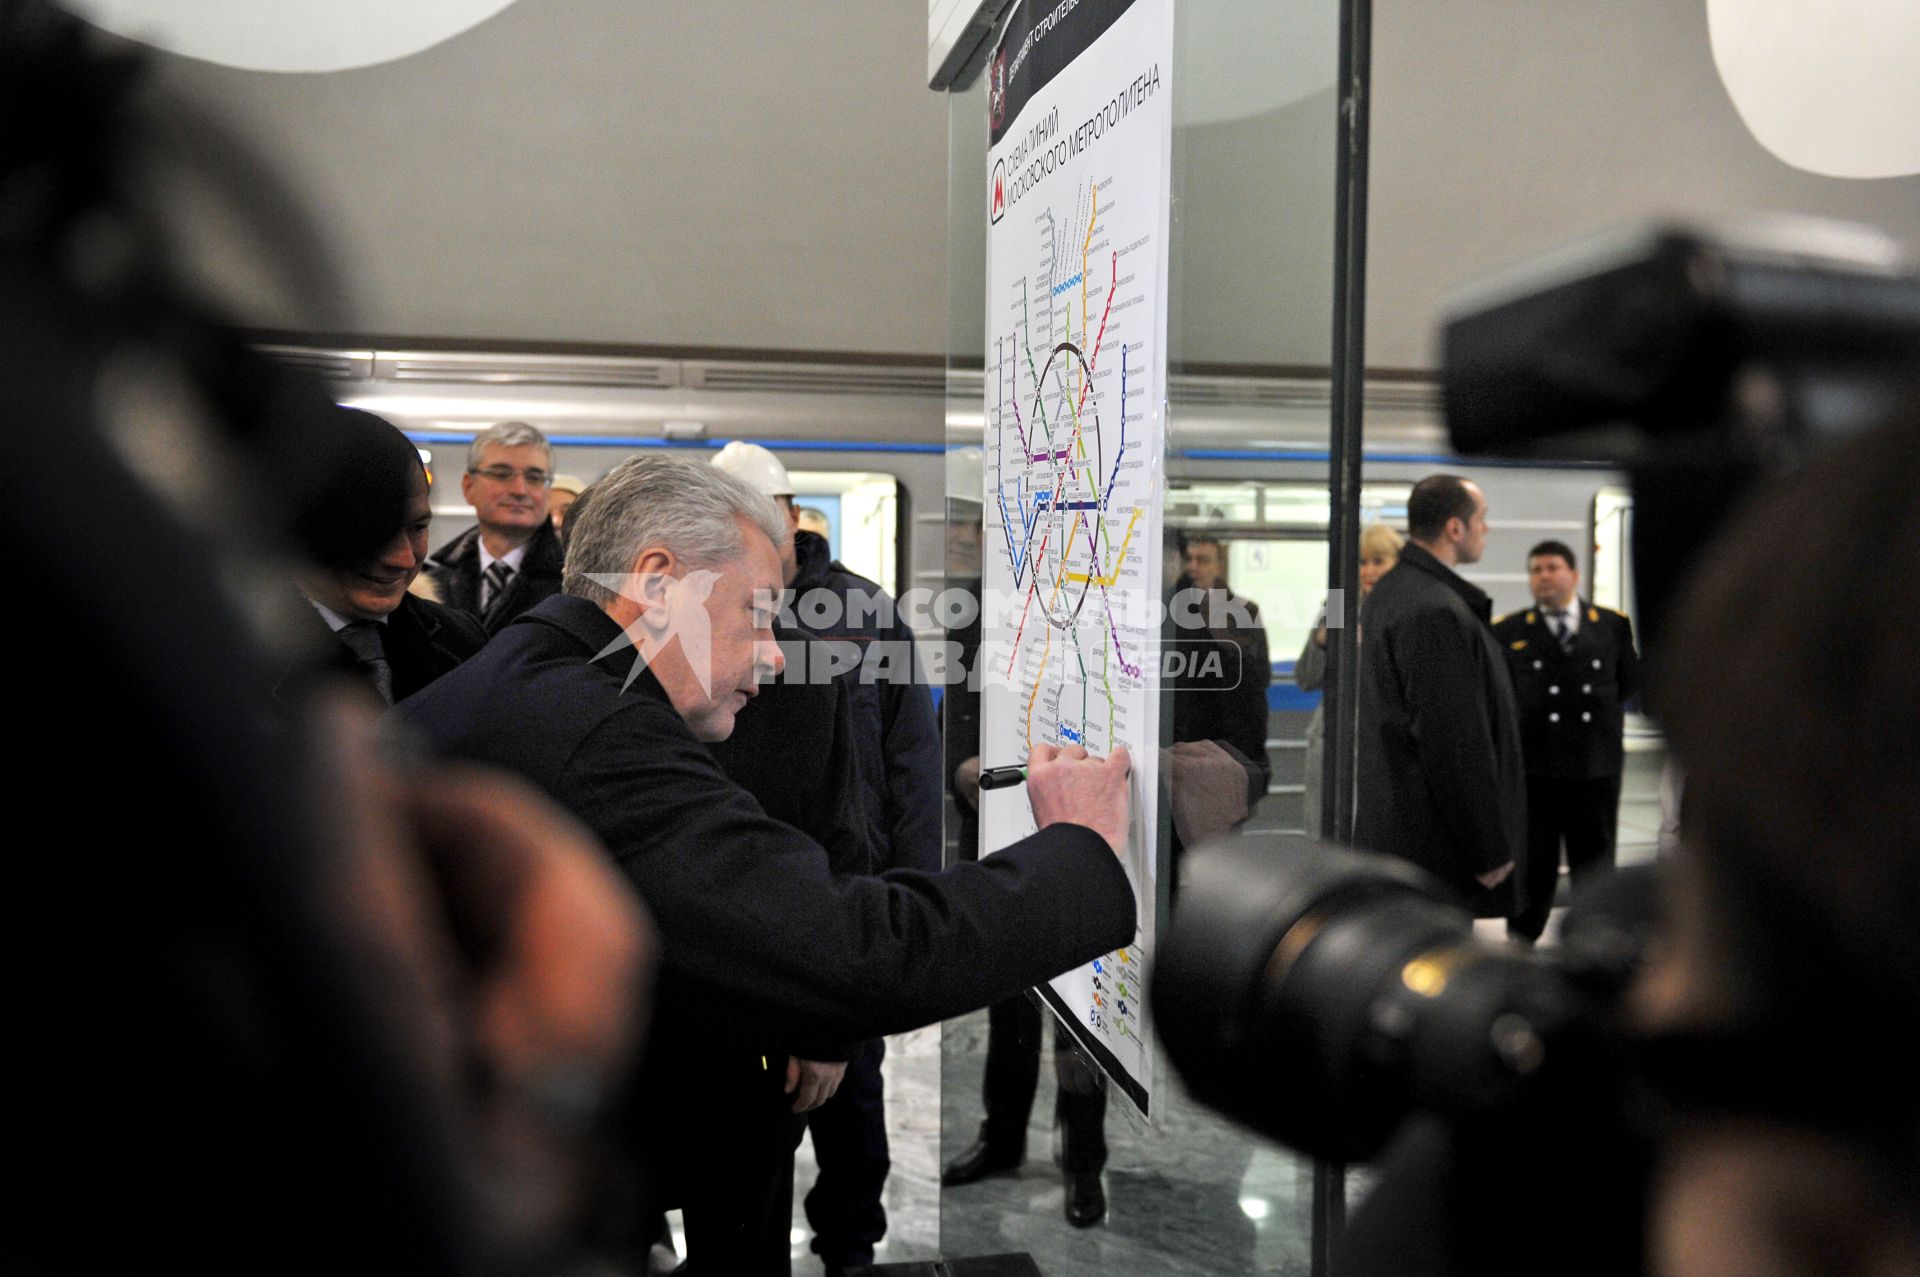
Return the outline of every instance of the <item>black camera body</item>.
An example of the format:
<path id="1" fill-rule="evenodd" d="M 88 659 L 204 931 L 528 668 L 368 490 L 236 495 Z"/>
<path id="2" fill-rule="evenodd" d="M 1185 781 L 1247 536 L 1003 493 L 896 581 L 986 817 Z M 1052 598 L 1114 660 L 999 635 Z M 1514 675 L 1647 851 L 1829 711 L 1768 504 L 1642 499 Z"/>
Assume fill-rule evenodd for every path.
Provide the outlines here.
<path id="1" fill-rule="evenodd" d="M 1575 903 L 1551 956 L 1474 940 L 1470 915 L 1442 885 L 1405 861 L 1293 837 L 1267 835 L 1199 849 L 1187 856 L 1181 899 L 1159 951 L 1149 995 L 1164 1047 L 1196 1098 L 1302 1152 L 1335 1164 L 1381 1158 L 1368 1212 L 1395 1220 L 1394 1236 L 1352 1234 L 1340 1252 L 1345 1273 L 1638 1273 L 1650 1166 L 1670 1115 L 1661 1058 L 1624 1026 L 1622 999 L 1655 926 L 1654 870 L 1626 870 Z M 1445 324 L 1443 390 L 1450 433 L 1458 452 L 1610 460 L 1634 479 L 1637 626 L 1656 669 L 1665 618 L 1696 557 L 1758 481 L 1791 471 L 1828 445 L 1913 411 L 1920 358 L 1920 280 L 1887 239 L 1855 227 L 1776 221 L 1707 228 L 1652 226 L 1618 233 L 1532 263 L 1464 295 Z"/>
<path id="2" fill-rule="evenodd" d="M 1405 861 L 1278 834 L 1243 837 L 1193 858 L 1180 909 L 1211 924 L 1164 947 L 1153 978 L 1154 1012 L 1170 1056 L 1200 1100 L 1294 1147 L 1337 1162 L 1374 1158 L 1411 1113 L 1422 1109 L 1475 1119 L 1520 1113 L 1589 1082 L 1610 1038 L 1614 1004 L 1634 969 L 1650 915 L 1651 879 L 1644 871 L 1622 876 L 1600 904 L 1569 920 L 1564 945 L 1550 961 L 1475 940 L 1472 915 L 1436 880 Z"/>

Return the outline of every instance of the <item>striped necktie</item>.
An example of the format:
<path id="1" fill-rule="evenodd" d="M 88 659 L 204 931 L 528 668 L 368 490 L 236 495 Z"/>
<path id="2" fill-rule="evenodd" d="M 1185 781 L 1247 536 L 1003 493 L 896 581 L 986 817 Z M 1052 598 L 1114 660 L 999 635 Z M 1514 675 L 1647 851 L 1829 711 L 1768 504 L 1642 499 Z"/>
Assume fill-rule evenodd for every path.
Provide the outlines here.
<path id="1" fill-rule="evenodd" d="M 1547 615 L 1550 627 L 1557 642 L 1563 652 L 1570 651 L 1573 643 L 1574 633 L 1568 621 L 1568 614 L 1564 609 L 1548 610 Z"/>
<path id="2" fill-rule="evenodd" d="M 494 600 L 500 597 L 514 573 L 515 569 L 503 561 L 497 560 L 487 566 L 483 574 L 483 586 L 481 602 L 481 608 L 483 612 L 490 608 Z"/>
<path id="3" fill-rule="evenodd" d="M 340 639 L 350 650 L 371 679 L 383 702 L 393 704 L 393 672 L 385 652 L 381 626 L 375 622 L 363 619 L 351 621 L 337 632 Z"/>

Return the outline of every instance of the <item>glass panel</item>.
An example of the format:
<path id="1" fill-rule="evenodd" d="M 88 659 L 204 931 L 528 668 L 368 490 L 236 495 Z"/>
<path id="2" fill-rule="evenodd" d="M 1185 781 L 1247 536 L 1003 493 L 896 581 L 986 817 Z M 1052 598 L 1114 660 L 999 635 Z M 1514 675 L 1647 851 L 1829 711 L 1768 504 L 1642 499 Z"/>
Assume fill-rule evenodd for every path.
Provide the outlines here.
<path id="1" fill-rule="evenodd" d="M 1309 729 L 1318 699 L 1293 687 L 1293 664 L 1321 612 L 1327 569 L 1329 408 L 1327 366 L 1331 333 L 1337 2 L 1326 0 L 1275 6 L 1228 0 L 1177 0 L 1172 83 L 1174 119 L 1167 339 L 1170 369 L 1164 509 L 1174 583 L 1182 534 L 1203 531 L 1223 542 L 1226 587 L 1258 606 L 1268 665 L 1249 675 L 1270 683 L 1247 750 L 1263 759 L 1271 779 L 1238 834 L 1300 828 Z M 1102 1101 L 1079 1094 L 1073 1066 L 1056 1058 L 1051 1016 L 1023 1001 L 947 1023 L 942 1040 L 942 1161 L 952 1162 L 982 1135 L 984 1077 L 990 1040 L 996 1065 L 996 1116 L 1024 1135 L 1024 1170 L 940 1191 L 941 1251 L 948 1259 L 1025 1251 L 1044 1272 L 1306 1272 L 1312 1164 L 1229 1124 L 1189 1099 L 1163 1056 L 1158 1063 L 1151 1124 L 1114 1092 Z M 979 449 L 985 428 L 987 103 L 984 82 L 949 98 L 949 496 L 980 492 Z M 1107 1216 L 1100 1228 L 1075 1229 L 1064 1218 L 1068 1178 L 1059 1163 L 1085 1149 L 1089 1132 L 1104 1134 Z M 978 575 L 980 505 L 976 501 L 949 500 L 950 585 Z M 1166 694 L 1161 707 L 1164 740 L 1176 721 L 1203 723 L 1201 739 L 1224 738 L 1226 715 Z M 949 800 L 949 853 L 972 856 L 972 822 Z M 1404 513 L 1405 486 L 1372 496 L 1370 516 Z"/>

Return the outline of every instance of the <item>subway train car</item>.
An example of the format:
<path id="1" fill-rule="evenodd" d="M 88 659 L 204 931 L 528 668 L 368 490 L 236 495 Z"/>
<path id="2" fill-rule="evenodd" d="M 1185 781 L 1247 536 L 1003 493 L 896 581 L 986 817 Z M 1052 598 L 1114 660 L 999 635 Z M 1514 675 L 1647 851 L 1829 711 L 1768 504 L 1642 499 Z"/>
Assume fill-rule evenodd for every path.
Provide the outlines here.
<path id="1" fill-rule="evenodd" d="M 456 484 L 473 433 L 503 419 L 532 421 L 556 442 L 556 470 L 590 482 L 637 450 L 672 449 L 700 456 L 735 438 L 762 443 L 780 456 L 798 488 L 797 502 L 826 514 L 836 557 L 895 593 L 943 588 L 945 496 L 979 484 L 978 470 L 949 459 L 980 443 L 983 375 L 923 361 L 798 362 L 719 357 L 601 353 L 568 355 L 460 350 L 354 350 L 275 344 L 268 353 L 321 374 L 340 401 L 377 412 L 408 429 L 437 479 L 432 537 L 436 548 L 472 523 Z M 1229 580 L 1260 606 L 1274 663 L 1268 748 L 1273 778 L 1251 826 L 1263 830 L 1300 830 L 1304 730 L 1319 696 L 1293 685 L 1293 660 L 1319 616 L 1326 590 L 1328 388 L 1323 379 L 1175 374 L 1171 388 L 1166 524 L 1221 535 L 1229 544 Z M 1540 540 L 1562 540 L 1581 556 L 1582 594 L 1632 615 L 1629 557 L 1632 506 L 1623 475 L 1603 464 L 1463 460 L 1448 453 L 1431 379 L 1379 379 L 1368 385 L 1362 521 L 1404 528 L 1406 490 L 1421 476 L 1443 470 L 1471 475 L 1488 495 L 1492 532 L 1484 559 L 1464 574 L 1493 595 L 1496 614 L 1527 604 L 1525 552 Z M 1621 852 L 1630 860 L 1651 852 L 1661 743 L 1651 724 L 1634 717 Z M 922 625 L 919 638 L 937 642 L 938 629 Z"/>

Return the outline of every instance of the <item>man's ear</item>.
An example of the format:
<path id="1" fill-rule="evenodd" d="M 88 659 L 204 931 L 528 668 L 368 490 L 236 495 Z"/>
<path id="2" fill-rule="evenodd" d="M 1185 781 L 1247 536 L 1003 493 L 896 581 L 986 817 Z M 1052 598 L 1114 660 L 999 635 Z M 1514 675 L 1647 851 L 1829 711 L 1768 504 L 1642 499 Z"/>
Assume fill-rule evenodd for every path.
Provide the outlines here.
<path id="1" fill-rule="evenodd" d="M 675 555 L 665 547 L 649 547 L 638 555 L 632 567 L 628 594 L 640 607 L 640 622 L 650 628 L 663 629 L 668 625 L 667 610 L 669 594 L 681 567 Z"/>

